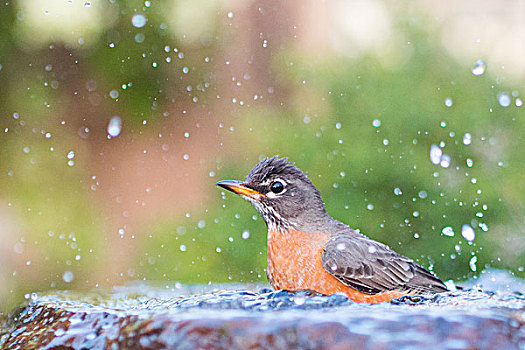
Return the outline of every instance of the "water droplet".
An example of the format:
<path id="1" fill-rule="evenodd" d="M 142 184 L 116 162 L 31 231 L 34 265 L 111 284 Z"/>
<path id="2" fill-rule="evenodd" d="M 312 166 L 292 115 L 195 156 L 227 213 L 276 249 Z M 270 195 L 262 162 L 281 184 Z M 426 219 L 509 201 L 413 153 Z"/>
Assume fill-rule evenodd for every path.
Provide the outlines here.
<path id="1" fill-rule="evenodd" d="M 123 228 L 119 228 L 121 229 L 118 229 L 118 233 L 121 237 L 125 234 L 125 230 Z"/>
<path id="2" fill-rule="evenodd" d="M 68 270 L 64 272 L 62 278 L 66 283 L 71 283 L 74 279 L 74 275 L 72 271 Z"/>
<path id="3" fill-rule="evenodd" d="M 469 133 L 465 133 L 463 137 L 463 144 L 466 145 L 470 145 L 472 141 L 472 135 Z"/>
<path id="4" fill-rule="evenodd" d="M 342 251 L 346 250 L 346 245 L 343 243 L 339 243 L 336 245 L 336 249 L 340 251 Z"/>
<path id="5" fill-rule="evenodd" d="M 306 295 L 302 292 L 298 292 L 294 294 L 293 299 L 294 303 L 297 305 L 303 305 L 306 301 Z"/>
<path id="6" fill-rule="evenodd" d="M 497 94 L 498 103 L 503 107 L 509 107 L 511 103 L 511 99 L 507 92 L 501 92 Z"/>
<path id="7" fill-rule="evenodd" d="M 419 217 L 419 211 L 414 211 L 412 215 L 414 216 L 412 217 Z"/>
<path id="8" fill-rule="evenodd" d="M 231 10 L 229 13 L 228 11 L 227 17 L 231 19 L 232 17 L 233 19 L 234 14 Z"/>
<path id="9" fill-rule="evenodd" d="M 402 195 L 402 190 L 400 188 L 396 187 L 393 192 L 395 192 L 393 193 L 397 196 Z"/>
<path id="10" fill-rule="evenodd" d="M 441 163 L 441 157 L 443 153 L 441 149 L 438 145 L 432 144 L 430 150 L 430 159 L 432 163 L 436 165 Z"/>
<path id="11" fill-rule="evenodd" d="M 381 121 L 377 119 L 374 119 L 372 123 L 373 127 L 380 127 L 381 123 Z"/>
<path id="12" fill-rule="evenodd" d="M 467 158 L 466 161 L 467 167 L 469 167 L 469 168 L 473 166 L 473 160 L 469 158 Z"/>
<path id="13" fill-rule="evenodd" d="M 453 103 L 453 100 L 450 98 L 446 98 L 444 102 L 445 106 L 448 107 L 452 107 Z"/>
<path id="14" fill-rule="evenodd" d="M 445 154 L 441 156 L 440 166 L 443 168 L 448 168 L 450 165 L 451 159 L 449 155 Z"/>
<path id="15" fill-rule="evenodd" d="M 472 271 L 475 272 L 477 269 L 476 265 L 477 261 L 477 256 L 473 256 L 470 260 L 469 262 L 469 266 Z"/>
<path id="16" fill-rule="evenodd" d="M 387 146 L 389 144 L 389 140 L 387 139 L 383 139 L 383 145 Z"/>
<path id="17" fill-rule="evenodd" d="M 181 244 L 179 248 L 181 250 L 179 251 L 185 252 L 187 249 L 186 245 L 182 244 Z"/>
<path id="18" fill-rule="evenodd" d="M 221 253 L 221 248 L 219 247 L 217 247 L 216 250 L 217 253 Z"/>
<path id="19" fill-rule="evenodd" d="M 112 90 L 109 92 L 109 96 L 113 99 L 117 99 L 119 96 L 119 92 L 116 90 Z"/>
<path id="20" fill-rule="evenodd" d="M 147 21 L 147 18 L 142 14 L 136 14 L 132 16 L 131 22 L 134 27 L 138 28 L 142 28 L 146 25 Z"/>
<path id="21" fill-rule="evenodd" d="M 445 121 L 441 121 L 440 126 L 443 128 L 447 126 L 445 125 L 447 125 Z"/>
<path id="22" fill-rule="evenodd" d="M 455 234 L 451 226 L 447 226 L 442 229 L 442 234 L 449 237 L 453 237 Z"/>
<path id="23" fill-rule="evenodd" d="M 377 251 L 376 247 L 372 245 L 368 246 L 368 252 L 373 254 L 374 253 Z"/>
<path id="24" fill-rule="evenodd" d="M 427 192 L 423 190 L 418 193 L 419 198 L 424 199 L 428 198 L 427 197 Z"/>
<path id="25" fill-rule="evenodd" d="M 71 160 L 74 159 L 75 155 L 74 151 L 70 151 L 67 155 L 67 159 Z"/>
<path id="26" fill-rule="evenodd" d="M 516 98 L 515 103 L 515 104 L 517 107 L 521 107 L 523 104 L 523 102 L 521 98 Z"/>
<path id="27" fill-rule="evenodd" d="M 250 231 L 248 230 L 244 230 L 241 235 L 242 239 L 246 239 L 245 240 L 249 238 L 250 236 Z"/>
<path id="28" fill-rule="evenodd" d="M 110 120 L 107 127 L 107 133 L 112 137 L 116 137 L 120 135 L 122 128 L 122 120 L 120 116 L 113 116 Z"/>
<path id="29" fill-rule="evenodd" d="M 468 224 L 464 224 L 463 226 L 462 224 L 462 229 L 461 233 L 464 238 L 468 241 L 470 242 L 474 240 L 475 238 L 475 232 L 473 228 L 469 225 Z"/>
<path id="30" fill-rule="evenodd" d="M 189 72 L 189 68 L 187 67 L 183 67 L 182 70 L 183 74 L 187 74 Z"/>
<path id="31" fill-rule="evenodd" d="M 342 126 L 341 123 L 336 123 L 335 127 L 337 128 L 335 129 L 339 129 L 337 130 L 341 129 Z"/>
<path id="32" fill-rule="evenodd" d="M 372 204 L 368 204 L 367 207 L 368 210 L 373 210 L 374 209 L 374 205 Z"/>
<path id="33" fill-rule="evenodd" d="M 472 74 L 476 76 L 480 76 L 484 74 L 486 69 L 486 64 L 483 60 L 479 59 L 480 60 L 476 61 L 475 65 L 472 69 Z"/>

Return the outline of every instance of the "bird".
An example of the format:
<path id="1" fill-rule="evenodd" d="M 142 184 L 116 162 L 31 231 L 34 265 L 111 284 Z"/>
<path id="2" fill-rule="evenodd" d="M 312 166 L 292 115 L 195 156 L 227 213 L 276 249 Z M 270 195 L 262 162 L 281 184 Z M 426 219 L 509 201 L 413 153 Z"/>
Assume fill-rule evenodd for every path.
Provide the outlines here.
<path id="1" fill-rule="evenodd" d="M 343 293 L 354 302 L 374 304 L 384 302 L 407 295 L 427 295 L 448 291 L 447 287 L 440 279 L 413 260 L 395 252 L 388 246 L 369 238 L 328 214 L 320 193 L 306 174 L 285 158 L 274 157 L 262 159 L 249 173 L 243 181 L 226 180 L 215 183 L 220 187 L 232 192 L 251 202 L 265 221 L 267 228 L 267 278 L 272 287 L 277 290 L 314 292 L 324 295 Z"/>

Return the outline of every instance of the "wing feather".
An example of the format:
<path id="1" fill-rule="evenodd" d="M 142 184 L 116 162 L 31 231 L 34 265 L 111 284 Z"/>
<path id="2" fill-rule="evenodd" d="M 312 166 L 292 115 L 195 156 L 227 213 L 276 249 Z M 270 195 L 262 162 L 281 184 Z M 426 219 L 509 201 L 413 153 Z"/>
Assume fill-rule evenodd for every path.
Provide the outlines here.
<path id="1" fill-rule="evenodd" d="M 376 294 L 387 291 L 393 291 L 442 292 L 447 290 L 443 282 L 412 260 L 395 252 L 385 245 L 362 236 L 338 234 L 332 237 L 326 244 L 321 258 L 323 268 L 343 283 L 367 294 Z"/>

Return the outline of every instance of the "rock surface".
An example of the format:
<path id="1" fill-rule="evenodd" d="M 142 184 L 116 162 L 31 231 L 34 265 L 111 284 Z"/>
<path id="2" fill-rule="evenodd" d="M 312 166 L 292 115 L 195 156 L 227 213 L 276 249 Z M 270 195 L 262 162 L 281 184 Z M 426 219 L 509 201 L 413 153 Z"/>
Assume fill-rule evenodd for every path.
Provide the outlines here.
<path id="1" fill-rule="evenodd" d="M 171 348 L 184 349 L 204 348 L 209 349 L 352 349 L 356 348 L 377 349 L 525 349 L 525 296 L 519 292 L 484 292 L 475 289 L 445 293 L 429 298 L 410 297 L 376 305 L 356 304 L 342 295 L 324 296 L 265 290 L 258 292 L 237 286 L 229 286 L 235 290 L 209 291 L 186 289 L 169 289 L 133 284 L 104 293 L 79 294 L 64 292 L 47 295 L 33 295 L 26 305 L 13 311 L 0 329 L 0 349 L 113 349 L 122 348 L 159 349 Z"/>

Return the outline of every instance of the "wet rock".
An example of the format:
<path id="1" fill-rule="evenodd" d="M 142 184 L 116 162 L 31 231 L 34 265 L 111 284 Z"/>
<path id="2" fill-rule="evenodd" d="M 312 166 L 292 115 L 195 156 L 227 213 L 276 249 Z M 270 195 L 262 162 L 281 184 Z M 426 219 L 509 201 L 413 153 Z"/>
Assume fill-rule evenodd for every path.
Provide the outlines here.
<path id="1" fill-rule="evenodd" d="M 386 349 L 420 348 L 433 349 L 525 349 L 525 296 L 518 292 L 486 292 L 475 289 L 445 293 L 431 297 L 417 296 L 405 297 L 377 305 L 356 304 L 343 295 L 323 296 L 314 293 L 261 290 L 255 288 L 213 291 L 200 290 L 197 295 L 191 290 L 175 292 L 146 285 L 131 285 L 114 289 L 106 294 L 80 294 L 62 292 L 51 295 L 38 295 L 25 306 L 13 311 L 0 330 L 0 349 L 104 349 L 123 348 L 162 349 L 166 348 L 189 349 L 199 348 L 216 349 L 289 349 L 294 348 L 317 349 L 349 349 L 353 348 Z"/>

